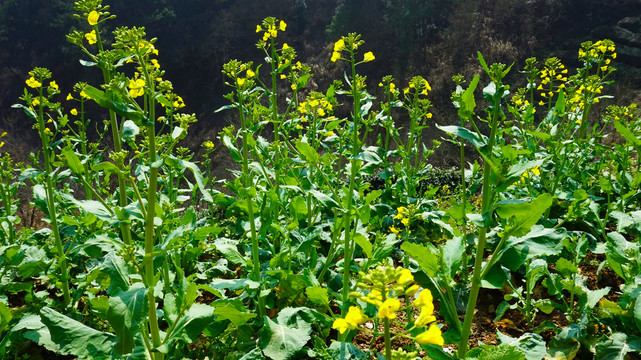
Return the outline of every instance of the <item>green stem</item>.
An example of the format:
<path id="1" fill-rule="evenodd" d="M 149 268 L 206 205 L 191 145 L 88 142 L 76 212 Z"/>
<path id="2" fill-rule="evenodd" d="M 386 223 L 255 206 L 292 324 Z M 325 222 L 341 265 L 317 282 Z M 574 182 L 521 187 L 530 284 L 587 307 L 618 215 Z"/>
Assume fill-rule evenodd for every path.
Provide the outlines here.
<path id="1" fill-rule="evenodd" d="M 480 287 L 482 264 L 486 244 L 487 226 L 483 226 L 479 230 L 478 242 L 474 265 L 470 295 L 468 301 L 457 354 L 461 358 L 465 358 L 468 347 L 468 343 L 471 332 L 471 328 L 473 320 Z M 491 167 L 485 163 L 484 167 L 482 191 L 482 207 L 481 214 L 485 215 L 488 210 L 489 212 L 491 195 L 490 183 Z M 500 110 L 500 98 L 494 101 L 491 123 L 491 131 L 488 143 L 488 148 L 489 156 L 491 159 L 493 152 L 494 141 L 496 135 Z"/>
<path id="2" fill-rule="evenodd" d="M 239 89 L 238 94 L 242 136 L 243 137 L 242 150 L 243 154 L 242 159 L 243 162 L 242 167 L 244 178 L 244 183 L 246 192 L 253 187 L 253 177 L 250 172 L 248 167 L 249 159 L 249 148 L 248 150 L 249 132 L 243 99 L 243 95 Z M 261 282 L 261 266 L 259 256 L 259 245 L 255 221 L 255 216 L 253 204 L 253 200 L 248 195 L 246 198 L 247 205 L 248 219 L 250 226 L 250 233 L 252 244 L 252 266 L 251 279 L 257 282 Z M 262 319 L 265 314 L 265 305 L 264 300 L 260 294 L 260 288 L 258 291 L 258 306 L 259 314 Z"/>
<path id="3" fill-rule="evenodd" d="M 384 333 L 385 351 L 385 355 L 387 360 L 392 360 L 391 347 L 390 328 L 389 319 L 385 317 L 383 321 L 384 325 Z"/>
<path id="4" fill-rule="evenodd" d="M 45 131 L 45 127 L 43 105 L 39 105 L 38 123 L 40 135 L 42 142 L 43 154 L 45 165 L 46 190 L 47 198 L 47 206 L 56 248 L 58 255 L 59 268 L 61 273 L 61 279 L 60 279 L 65 305 L 69 306 L 71 303 L 71 299 L 69 287 L 69 281 L 68 266 L 57 221 L 57 214 L 56 203 L 54 199 L 55 194 L 54 190 L 53 173 L 51 161 L 53 156 L 50 147 L 49 136 Z M 42 88 L 39 88 L 39 98 L 43 98 L 42 92 Z"/>

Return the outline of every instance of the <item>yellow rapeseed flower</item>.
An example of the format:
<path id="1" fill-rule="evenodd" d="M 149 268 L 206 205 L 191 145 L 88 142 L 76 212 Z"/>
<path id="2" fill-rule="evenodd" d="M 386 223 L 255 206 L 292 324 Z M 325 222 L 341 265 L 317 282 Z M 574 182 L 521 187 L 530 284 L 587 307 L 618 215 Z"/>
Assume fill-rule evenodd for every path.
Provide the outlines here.
<path id="1" fill-rule="evenodd" d="M 429 306 L 430 303 L 433 307 L 433 297 L 430 290 L 428 289 L 424 289 L 419 294 L 418 298 L 414 300 L 413 305 L 417 307 Z"/>
<path id="2" fill-rule="evenodd" d="M 401 275 L 397 281 L 398 284 L 402 285 L 406 285 L 414 281 L 414 278 L 410 270 L 405 268 L 401 271 Z"/>
<path id="3" fill-rule="evenodd" d="M 214 144 L 212 141 L 208 141 L 204 143 L 204 146 L 209 149 L 213 149 L 215 145 Z"/>
<path id="4" fill-rule="evenodd" d="M 32 76 L 30 78 L 26 80 L 26 85 L 32 88 L 38 88 L 42 86 L 42 83 L 38 81 Z"/>
<path id="5" fill-rule="evenodd" d="M 83 89 L 80 93 L 81 97 L 88 99 L 90 99 L 90 98 Z"/>
<path id="6" fill-rule="evenodd" d="M 393 225 L 391 226 L 390 227 L 390 231 L 393 233 L 398 235 L 400 232 L 400 230 L 395 228 Z"/>
<path id="7" fill-rule="evenodd" d="M 39 99 L 38 98 L 34 98 L 32 101 L 32 106 L 35 107 L 39 105 L 40 103 Z"/>
<path id="8" fill-rule="evenodd" d="M 137 78 L 139 79 L 133 79 L 129 81 L 128 87 L 130 88 L 129 93 L 132 98 L 135 98 L 143 95 L 144 93 L 144 89 L 145 83 L 143 79 Z"/>
<path id="9" fill-rule="evenodd" d="M 71 114 L 75 116 L 79 115 L 78 114 L 78 112 L 76 108 L 72 108 L 70 111 Z"/>
<path id="10" fill-rule="evenodd" d="M 255 71 L 254 73 L 251 69 L 247 69 L 246 74 L 247 78 L 250 79 L 248 78 L 253 78 L 255 75 Z"/>
<path id="11" fill-rule="evenodd" d="M 245 78 L 237 78 L 237 83 L 239 87 L 242 87 L 244 84 L 246 80 Z"/>
<path id="12" fill-rule="evenodd" d="M 433 313 L 434 310 L 433 305 L 431 308 L 426 306 L 421 309 L 421 312 L 418 318 L 414 324 L 418 327 L 422 327 L 432 322 L 436 322 L 436 318 Z"/>
<path id="13" fill-rule="evenodd" d="M 0 138 L 7 136 L 7 132 L 6 131 L 4 132 L 1 134 L 0 133 Z"/>
<path id="14" fill-rule="evenodd" d="M 416 336 L 416 342 L 422 345 L 433 344 L 443 346 L 444 342 L 441 331 L 439 327 L 433 324 L 429 328 L 428 330 Z"/>
<path id="15" fill-rule="evenodd" d="M 279 30 L 281 31 L 285 31 L 287 26 L 287 24 L 283 21 L 281 20 L 279 24 Z"/>
<path id="16" fill-rule="evenodd" d="M 97 24 L 100 16 L 98 12 L 94 10 L 90 12 L 87 18 L 87 20 L 90 26 L 93 26 Z"/>
<path id="17" fill-rule="evenodd" d="M 391 320 L 396 318 L 395 312 L 399 310 L 401 305 L 399 300 L 395 298 L 388 298 L 380 305 L 379 310 L 377 316 L 382 319 L 386 318 Z"/>
<path id="18" fill-rule="evenodd" d="M 96 43 L 97 42 L 97 38 L 95 30 L 93 30 L 90 32 L 85 34 L 85 37 L 90 45 L 92 45 Z"/>
<path id="19" fill-rule="evenodd" d="M 59 87 L 55 81 L 51 81 L 49 85 L 50 88 L 57 90 L 59 89 Z"/>
<path id="20" fill-rule="evenodd" d="M 342 38 L 335 42 L 334 47 L 334 52 L 338 52 L 342 51 L 346 49 L 344 40 Z"/>
<path id="21" fill-rule="evenodd" d="M 363 61 L 366 62 L 370 62 L 376 59 L 375 58 L 374 54 L 371 51 L 364 54 L 364 58 Z"/>
<path id="22" fill-rule="evenodd" d="M 331 61 L 334 62 L 335 62 L 341 58 L 341 56 L 339 52 L 333 52 L 332 54 Z"/>
<path id="23" fill-rule="evenodd" d="M 73 95 L 72 97 L 71 93 L 69 93 L 66 98 L 67 101 L 73 100 Z"/>
<path id="24" fill-rule="evenodd" d="M 258 33 L 262 31 L 262 29 L 261 25 L 257 25 L 256 28 L 256 33 Z"/>

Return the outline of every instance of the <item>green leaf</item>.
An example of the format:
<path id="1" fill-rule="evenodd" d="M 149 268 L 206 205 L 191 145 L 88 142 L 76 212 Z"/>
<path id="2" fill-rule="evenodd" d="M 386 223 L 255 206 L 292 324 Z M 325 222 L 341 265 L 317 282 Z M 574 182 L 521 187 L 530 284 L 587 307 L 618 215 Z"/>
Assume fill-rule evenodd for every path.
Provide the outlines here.
<path id="1" fill-rule="evenodd" d="M 142 283 L 136 283 L 127 291 L 122 291 L 109 298 L 109 309 L 107 313 L 107 319 L 114 330 L 117 337 L 117 342 L 115 346 L 115 351 L 119 354 L 126 354 L 131 352 L 134 347 L 134 337 L 139 330 L 139 325 L 146 320 L 149 303 L 147 297 L 147 290 Z"/>
<path id="2" fill-rule="evenodd" d="M 172 344 L 177 341 L 183 341 L 188 344 L 190 344 L 197 341 L 205 328 L 214 320 L 214 308 L 208 305 L 199 303 L 194 303 L 176 323 L 171 332 L 167 335 L 166 340 L 158 349 L 160 351 L 166 354 L 172 350 Z"/>
<path id="3" fill-rule="evenodd" d="M 428 276 L 432 277 L 436 275 L 440 268 L 439 263 L 439 257 L 437 254 L 438 250 L 421 245 L 415 243 L 405 242 L 401 245 L 401 249 L 407 253 L 410 256 L 416 260 L 421 267 L 427 274 Z"/>
<path id="4" fill-rule="evenodd" d="M 368 258 L 372 258 L 372 245 L 366 237 L 360 233 L 356 233 L 354 237 L 354 241 L 359 245 Z"/>
<path id="5" fill-rule="evenodd" d="M 637 326 L 637 328 L 641 330 L 641 293 L 637 298 L 635 302 L 634 310 L 633 311 L 634 315 L 634 319 Z M 0 329 L 1 331 L 1 327 L 0 325 Z"/>
<path id="6" fill-rule="evenodd" d="M 445 267 L 444 271 L 449 275 L 451 279 L 454 279 L 458 270 L 461 266 L 461 262 L 462 256 L 465 251 L 465 248 L 463 242 L 462 237 L 458 236 L 448 241 L 441 247 L 442 255 Z"/>
<path id="7" fill-rule="evenodd" d="M 218 300 L 212 303 L 214 307 L 214 314 L 223 319 L 231 321 L 235 326 L 239 327 L 245 324 L 250 320 L 256 317 L 256 314 L 251 312 L 243 306 L 240 302 L 223 300 Z"/>
<path id="8" fill-rule="evenodd" d="M 556 269 L 560 274 L 566 278 L 570 278 L 572 275 L 577 273 L 578 272 L 578 268 L 570 261 L 564 258 L 561 258 L 557 261 L 556 265 Z"/>
<path id="9" fill-rule="evenodd" d="M 615 333 L 608 336 L 603 336 L 596 345 L 596 358 L 600 360 L 625 360 L 630 348 L 627 342 L 627 335 L 623 333 Z"/>
<path id="10" fill-rule="evenodd" d="M 561 339 L 553 338 L 548 344 L 548 349 L 547 353 L 546 360 L 571 360 L 575 358 L 577 354 L 580 349 L 581 345 L 576 338 L 567 338 Z"/>
<path id="11" fill-rule="evenodd" d="M 297 150 L 301 153 L 306 162 L 313 166 L 317 164 L 320 158 L 320 157 L 316 151 L 312 146 L 305 142 L 297 141 L 295 145 Z"/>
<path id="12" fill-rule="evenodd" d="M 298 329 L 279 324 L 270 319 L 265 316 L 265 323 L 260 332 L 260 337 L 258 341 L 259 346 L 267 357 L 274 360 L 285 360 L 294 358 L 310 339 L 309 332 L 302 329 Z"/>
<path id="13" fill-rule="evenodd" d="M 329 306 L 329 302 L 328 289 L 324 287 L 318 286 L 313 287 L 306 287 L 305 292 L 307 297 L 312 303 L 323 306 Z"/>
<path id="14" fill-rule="evenodd" d="M 125 261 L 114 253 L 109 253 L 105 258 L 100 268 L 110 277 L 110 284 L 106 294 L 112 295 L 121 291 L 125 291 L 129 289 L 129 272 Z"/>
<path id="15" fill-rule="evenodd" d="M 563 250 L 563 245 L 562 240 L 567 237 L 567 232 L 563 229 L 547 229 L 540 225 L 534 225 L 528 234 L 519 238 L 515 237 L 510 237 L 506 242 L 505 248 L 498 252 L 502 263 L 512 270 L 516 270 L 527 261 L 537 257 L 557 255 Z"/>
<path id="16" fill-rule="evenodd" d="M 72 355 L 80 358 L 101 359 L 108 359 L 113 352 L 116 341 L 116 337 L 111 334 L 101 332 L 46 307 L 40 310 L 41 321 L 47 328 L 51 338 L 51 341 L 59 347 L 58 353 L 64 355 Z"/>
<path id="17" fill-rule="evenodd" d="M 74 151 L 70 147 L 66 147 L 61 151 L 66 160 L 66 162 L 69 167 L 74 174 L 79 175 L 84 174 L 85 169 L 80 160 Z"/>
<path id="18" fill-rule="evenodd" d="M 633 133 L 620 122 L 616 120 L 615 119 L 614 124 L 614 125 L 617 131 L 623 137 L 624 137 L 627 143 L 632 146 L 639 151 L 641 151 L 641 140 Z"/>
<path id="19" fill-rule="evenodd" d="M 2 334 L 6 328 L 8 328 L 10 322 L 12 318 L 12 313 L 10 308 L 6 306 L 3 302 L 0 302 L 0 334 Z"/>
<path id="20" fill-rule="evenodd" d="M 513 338 L 503 334 L 498 330 L 497 333 L 500 343 L 517 347 L 524 352 L 526 360 L 541 360 L 546 356 L 547 350 L 545 341 L 539 334 L 527 333 L 518 338 Z"/>
<path id="21" fill-rule="evenodd" d="M 480 360 L 524 360 L 526 359 L 524 351 L 515 346 L 502 344 L 497 346 L 490 346 L 483 351 L 478 358 Z"/>
<path id="22" fill-rule="evenodd" d="M 338 203 L 333 199 L 327 195 L 319 191 L 313 189 L 309 191 L 323 206 L 328 207 L 340 207 Z"/>
<path id="23" fill-rule="evenodd" d="M 134 121 L 139 124 L 145 124 L 150 123 L 138 107 L 130 103 L 125 99 L 119 99 L 120 101 L 111 100 L 117 98 L 116 93 L 111 91 L 104 92 L 94 87 L 87 85 L 84 90 L 87 95 L 99 105 L 112 111 L 121 116 Z"/>
<path id="24" fill-rule="evenodd" d="M 480 77 L 479 75 L 476 75 L 470 83 L 470 84 L 461 97 L 461 102 L 460 106 L 458 110 L 458 114 L 461 119 L 470 119 L 474 112 L 476 105 L 474 96 L 474 92 L 478 84 Z"/>
<path id="25" fill-rule="evenodd" d="M 487 144 L 485 137 L 482 137 L 478 134 L 460 126 L 442 126 L 436 125 L 437 128 L 447 133 L 461 138 L 468 141 L 481 152 L 481 149 L 485 147 Z"/>
<path id="26" fill-rule="evenodd" d="M 502 219 L 508 219 L 508 223 L 505 228 L 502 236 L 522 236 L 528 233 L 534 224 L 538 222 L 547 209 L 551 206 L 553 198 L 550 194 L 545 193 L 540 195 L 535 199 L 528 203 L 524 202 L 499 202 L 496 206 L 496 212 Z"/>
<path id="27" fill-rule="evenodd" d="M 204 200 L 210 203 L 213 203 L 213 199 L 211 195 L 207 190 L 205 184 L 202 173 L 196 164 L 192 162 L 174 157 L 175 156 L 169 156 L 165 159 L 165 163 L 171 166 L 177 166 L 183 169 L 187 169 L 191 170 L 202 195 Z"/>
<path id="28" fill-rule="evenodd" d="M 249 260 L 244 257 L 238 250 L 236 245 L 225 238 L 220 238 L 213 242 L 215 247 L 217 251 L 224 255 L 226 259 L 235 264 L 240 265 L 246 266 L 249 264 Z"/>
<path id="29" fill-rule="evenodd" d="M 328 349 L 328 353 L 329 353 L 332 359 L 341 360 L 368 360 L 367 354 L 360 349 L 352 343 L 336 341 L 331 343 Z"/>

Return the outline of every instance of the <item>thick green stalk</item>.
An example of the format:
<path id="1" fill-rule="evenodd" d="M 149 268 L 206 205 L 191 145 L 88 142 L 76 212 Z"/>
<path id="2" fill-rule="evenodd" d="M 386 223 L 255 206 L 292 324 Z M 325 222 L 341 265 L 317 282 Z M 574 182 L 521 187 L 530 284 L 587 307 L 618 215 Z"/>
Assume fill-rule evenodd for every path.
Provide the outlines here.
<path id="1" fill-rule="evenodd" d="M 389 319 L 386 317 L 383 322 L 384 324 L 384 335 L 385 351 L 385 355 L 387 360 L 392 360 L 391 347 L 390 328 Z"/>
<path id="2" fill-rule="evenodd" d="M 354 53 L 352 49 L 350 52 L 351 57 L 352 83 L 353 108 L 352 151 L 352 158 L 350 161 L 350 167 L 351 171 L 347 197 L 347 210 L 344 219 L 344 261 L 343 274 L 342 303 L 343 301 L 341 315 L 343 316 L 347 315 L 349 295 L 351 284 L 350 267 L 354 249 L 354 242 L 351 236 L 351 231 L 352 221 L 351 214 L 354 208 L 353 199 L 353 194 L 355 186 L 355 180 L 357 172 L 358 162 L 355 158 L 360 151 L 360 141 L 358 132 L 360 125 L 360 96 L 356 76 Z"/>
<path id="3" fill-rule="evenodd" d="M 40 105 L 38 117 L 39 129 L 42 142 L 44 162 L 45 162 L 45 169 L 47 204 L 52 230 L 54 237 L 56 250 L 58 254 L 59 267 L 61 274 L 61 279 L 60 279 L 65 305 L 69 306 L 71 302 L 71 298 L 68 281 L 69 281 L 68 266 L 57 221 L 57 213 L 54 190 L 53 174 L 51 162 L 52 155 L 48 136 L 45 132 L 43 105 Z M 42 90 L 40 87 L 39 92 L 39 97 L 42 98 Z"/>
<path id="4" fill-rule="evenodd" d="M 252 266 L 251 279 L 257 282 L 261 282 L 261 266 L 259 256 L 259 245 L 255 221 L 255 215 L 253 205 L 253 201 L 248 195 L 246 199 L 247 203 L 248 220 L 250 225 L 250 234 L 252 242 Z M 249 159 L 249 151 L 248 147 L 249 133 L 246 114 L 245 115 L 243 96 L 239 90 L 239 108 L 243 141 L 242 145 L 243 159 L 242 169 L 244 177 L 245 189 L 248 190 L 253 186 L 253 181 L 248 167 Z M 258 294 L 258 306 L 259 314 L 262 319 L 265 314 L 265 304 L 259 289 Z"/>
<path id="5" fill-rule="evenodd" d="M 464 144 L 461 140 L 460 147 L 461 169 L 461 188 L 462 218 L 462 226 L 463 230 L 461 235 L 463 240 L 463 247 L 462 262 L 464 267 L 462 272 L 463 276 L 463 280 L 466 284 L 469 279 L 469 275 L 467 269 L 468 262 L 467 245 L 467 225 L 466 210 L 467 194 L 465 174 L 465 163 Z"/>
<path id="6" fill-rule="evenodd" d="M 468 344 L 477 301 L 480 288 L 482 265 L 486 243 L 487 225 L 480 228 L 472 278 L 472 284 L 466 310 L 461 337 L 457 353 L 459 358 L 464 358 L 468 348 Z M 482 191 L 482 207 L 481 214 L 484 215 L 490 208 L 491 191 L 490 184 L 491 167 L 486 163 L 484 167 Z M 491 126 L 491 131 L 488 143 L 488 156 L 492 156 L 495 137 L 497 132 L 498 120 L 500 112 L 500 99 L 495 101 L 492 113 Z"/>
<path id="7" fill-rule="evenodd" d="M 153 165 L 157 160 L 157 154 L 155 130 L 155 100 L 153 94 L 155 94 L 154 84 L 154 80 L 150 78 L 149 74 L 143 65 L 143 72 L 149 88 L 149 96 L 145 96 L 146 104 L 148 100 L 148 114 L 149 122 L 146 128 L 148 148 L 149 178 L 147 200 L 147 212 L 145 220 L 145 251 L 144 282 L 148 289 L 148 299 L 149 305 L 148 316 L 148 320 L 153 346 L 157 347 L 161 345 L 160 331 L 156 314 L 156 305 L 154 293 L 155 281 L 154 256 L 155 242 L 155 228 L 154 223 L 157 198 L 159 168 Z M 164 353 L 154 353 L 154 360 L 164 360 Z M 124 183 L 124 175 L 122 178 Z"/>
<path id="8" fill-rule="evenodd" d="M 119 200 L 119 205 L 123 208 L 127 206 L 126 183 L 125 173 L 121 173 L 125 170 L 121 163 L 117 162 L 116 166 L 121 170 L 118 174 Z M 122 148 L 120 137 L 120 133 L 117 121 L 116 113 L 110 109 L 109 112 L 112 135 L 114 147 L 114 152 L 120 152 Z M 120 228 L 124 244 L 127 245 L 132 245 L 130 226 L 125 222 L 123 220 L 120 224 Z M 104 83 L 107 84 L 113 79 L 113 75 L 109 69 L 102 68 Z M 102 41 L 100 39 L 99 31 L 97 25 L 93 25 L 96 33 L 99 51 L 103 51 Z"/>

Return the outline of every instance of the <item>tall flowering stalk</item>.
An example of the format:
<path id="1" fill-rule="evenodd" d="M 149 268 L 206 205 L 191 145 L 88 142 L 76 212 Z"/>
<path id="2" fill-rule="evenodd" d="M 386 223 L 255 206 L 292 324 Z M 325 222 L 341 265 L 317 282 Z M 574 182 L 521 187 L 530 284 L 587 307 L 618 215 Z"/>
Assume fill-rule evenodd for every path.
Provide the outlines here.
<path id="1" fill-rule="evenodd" d="M 360 35 L 352 33 L 338 40 L 334 45 L 331 61 L 345 60 L 349 63 L 351 70 L 351 76 L 350 81 L 352 98 L 353 98 L 351 146 L 350 172 L 349 183 L 347 191 L 346 209 L 343 220 L 344 242 L 344 256 L 342 298 L 342 314 L 344 315 L 348 312 L 349 298 L 349 293 L 351 286 L 351 280 L 350 271 L 355 245 L 352 233 L 352 213 L 354 210 L 354 201 L 353 196 L 355 187 L 356 177 L 359 171 L 362 162 L 356 158 L 360 154 L 363 142 L 360 137 L 360 129 L 362 125 L 361 101 L 365 85 L 365 79 L 356 73 L 356 66 L 363 63 L 373 61 L 375 57 L 371 52 L 365 53 L 361 61 L 356 60 L 356 50 L 365 43 L 360 39 Z"/>
<path id="2" fill-rule="evenodd" d="M 60 272 L 60 278 L 59 285 L 62 291 L 64 302 L 67 306 L 71 306 L 71 297 L 69 287 L 69 271 L 57 217 L 58 213 L 55 197 L 55 175 L 52 164 L 55 158 L 53 141 L 57 130 L 57 123 L 48 111 L 52 111 L 60 115 L 60 103 L 52 103 L 52 97 L 60 92 L 58 86 L 55 81 L 49 81 L 52 73 L 46 68 L 36 68 L 29 73 L 29 77 L 26 81 L 26 86 L 37 91 L 35 95 L 26 90 L 24 95 L 21 99 L 26 102 L 27 106 L 18 105 L 25 110 L 26 114 L 37 122 L 36 127 L 41 140 L 44 164 L 45 188 L 47 209 L 55 244 L 58 260 L 58 268 Z M 65 122 L 67 118 L 61 117 Z"/>

